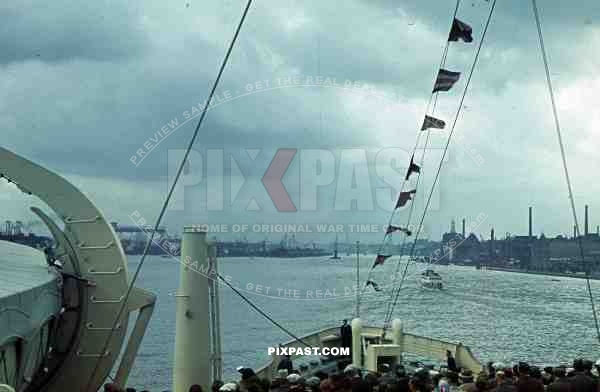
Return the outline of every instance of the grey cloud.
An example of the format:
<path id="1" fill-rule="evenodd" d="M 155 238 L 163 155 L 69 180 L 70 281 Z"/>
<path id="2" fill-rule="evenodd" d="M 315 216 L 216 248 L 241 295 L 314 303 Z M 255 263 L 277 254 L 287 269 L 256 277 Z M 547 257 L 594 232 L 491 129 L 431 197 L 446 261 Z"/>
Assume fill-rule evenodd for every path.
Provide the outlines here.
<path id="1" fill-rule="evenodd" d="M 95 14 L 118 13 L 116 8 L 100 4 L 94 12 L 81 8 L 59 17 L 57 24 L 49 19 L 12 29 L 25 38 L 27 28 L 39 38 L 45 30 L 55 44 L 46 46 L 58 60 L 51 63 L 24 61 L 33 47 L 29 44 L 8 43 L 16 48 L 4 63 L 0 94 L 0 119 L 5 145 L 61 173 L 95 179 L 98 184 L 83 182 L 110 214 L 126 214 L 128 209 L 113 207 L 120 196 L 131 201 L 126 207 L 154 211 L 167 190 L 168 150 L 185 148 L 198 118 L 177 129 L 136 168 L 128 159 L 174 117 L 183 122 L 182 113 L 205 99 L 241 11 L 231 3 L 225 12 L 218 2 L 206 4 L 201 14 L 194 3 L 189 9 L 149 1 L 140 10 L 122 10 L 120 14 L 92 24 Z M 318 75 L 366 81 L 407 98 L 397 107 L 378 99 L 347 91 L 306 87 L 267 91 L 230 101 L 210 111 L 194 148 L 203 153 L 205 149 L 222 147 L 243 157 L 244 148 L 264 148 L 264 155 L 255 163 L 239 159 L 243 174 L 260 178 L 276 148 L 380 147 L 389 146 L 412 147 L 445 41 L 454 2 L 406 0 L 398 6 L 397 2 L 350 2 L 343 9 L 333 3 L 259 4 L 253 8 L 217 93 L 243 91 L 248 83 L 281 77 Z M 470 108 L 463 111 L 456 130 L 486 160 L 480 167 L 454 142 L 440 182 L 440 211 L 435 211 L 426 219 L 444 227 L 452 216 L 485 212 L 501 232 L 518 230 L 522 222 L 502 208 L 489 212 L 490 205 L 509 204 L 514 211 L 526 210 L 528 202 L 536 201 L 539 211 L 560 209 L 563 204 L 540 191 L 561 192 L 563 185 L 541 64 L 537 48 L 537 39 L 529 8 L 515 1 L 500 2 L 465 104 Z M 594 15 L 596 3 L 584 3 L 580 8 L 565 10 L 563 19 L 552 3 L 543 5 L 542 14 L 553 70 L 565 76 L 561 83 L 592 79 L 598 58 L 591 52 L 593 24 L 568 27 L 586 14 Z M 360 214 L 335 212 L 328 204 L 317 215 L 301 214 L 283 217 L 270 207 L 262 213 L 244 213 L 244 219 L 268 222 L 325 219 L 344 222 L 359 219 L 385 222 L 388 213 Z M 436 114 L 450 124 L 465 79 L 454 90 L 440 95 Z M 448 67 L 467 72 L 475 45 L 452 45 Z M 487 2 L 464 2 L 463 16 L 480 35 Z M 570 132 L 568 139 L 576 185 L 585 184 L 589 174 L 579 171 L 587 154 L 577 157 L 582 147 L 572 139 L 578 136 Z M 191 216 L 204 220 L 202 199 L 194 199 L 184 212 L 171 212 L 169 220 L 177 224 Z M 80 25 L 91 25 L 89 35 L 82 31 L 75 44 L 55 31 L 78 31 Z M 568 225 L 568 216 L 555 214 L 544 226 L 555 230 Z M 14 22 L 39 10 L 13 9 Z M 438 165 L 434 157 L 424 163 L 428 174 Z M 585 128 L 577 111 L 569 121 Z M 214 219 L 233 220 L 230 209 Z M 115 184 L 108 199 L 104 194 L 111 179 Z M 134 198 L 138 186 L 147 198 Z M 329 190 L 322 195 L 325 202 L 333 197 Z M 443 145 L 444 137 L 435 140 L 437 148 Z M 585 187 L 580 197 L 593 194 Z M 227 177 L 230 161 L 223 162 Z M 132 184 L 130 190 L 123 190 L 125 182 Z"/>
<path id="2" fill-rule="evenodd" d="M 96 61 L 111 60 L 130 57 L 138 54 L 143 48 L 145 39 L 141 17 L 133 6 L 125 2 L 106 2 L 76 3 L 65 1 L 57 1 L 50 3 L 36 0 L 20 2 L 10 0 L 1 6 L 0 23 L 0 64 L 35 60 L 52 63 L 82 58 Z"/>

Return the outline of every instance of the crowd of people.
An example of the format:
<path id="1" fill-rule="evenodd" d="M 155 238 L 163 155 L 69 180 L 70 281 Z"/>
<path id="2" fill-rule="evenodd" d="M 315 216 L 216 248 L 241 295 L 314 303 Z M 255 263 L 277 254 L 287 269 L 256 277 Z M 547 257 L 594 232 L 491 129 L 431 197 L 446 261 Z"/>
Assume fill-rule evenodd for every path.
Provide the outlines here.
<path id="1" fill-rule="evenodd" d="M 226 383 L 214 381 L 210 392 L 545 392 L 599 392 L 600 360 L 596 362 L 580 359 L 575 360 L 571 366 L 544 367 L 543 369 L 521 362 L 513 366 L 507 366 L 501 363 L 488 363 L 486 370 L 476 375 L 468 369 L 458 369 L 449 351 L 447 365 L 435 371 L 433 367 L 423 366 L 408 372 L 401 364 L 393 369 L 384 363 L 377 372 L 364 372 L 345 361 L 337 361 L 337 369 L 328 374 L 322 371 L 310 372 L 306 368 L 297 370 L 292 368 L 291 360 L 285 358 L 280 365 L 276 376 L 271 380 L 259 378 L 251 368 L 239 367 L 240 380 Z M 122 391 L 108 383 L 105 387 L 105 392 L 137 392 L 132 387 Z M 203 392 L 199 384 L 190 387 L 189 392 Z"/>

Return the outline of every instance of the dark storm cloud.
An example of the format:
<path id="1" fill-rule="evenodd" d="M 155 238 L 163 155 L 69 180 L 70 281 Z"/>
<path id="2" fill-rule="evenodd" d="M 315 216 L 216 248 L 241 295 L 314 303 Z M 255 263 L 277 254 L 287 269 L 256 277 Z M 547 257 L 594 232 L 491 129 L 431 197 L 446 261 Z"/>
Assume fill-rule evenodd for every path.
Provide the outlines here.
<path id="1" fill-rule="evenodd" d="M 543 69 L 535 21 L 531 1 L 509 0 L 497 2 L 485 40 L 477 69 L 478 83 L 491 91 L 499 92 L 511 82 L 521 82 L 533 79 L 540 79 Z M 580 45 L 587 43 L 586 39 L 592 31 L 600 25 L 600 2 L 589 0 L 577 2 L 577 6 L 558 0 L 539 2 L 538 7 L 548 53 L 551 58 L 552 70 L 562 74 L 571 71 L 578 63 L 586 61 L 582 56 Z M 431 30 L 443 40 L 448 34 L 451 16 L 457 3 L 452 0 L 443 1 L 427 0 L 408 0 L 400 2 L 387 0 L 375 0 L 364 3 L 382 9 L 387 17 L 394 20 L 406 30 L 415 29 L 421 33 L 424 28 Z M 461 2 L 456 16 L 473 27 L 474 45 L 481 40 L 485 22 L 492 4 L 491 0 L 467 0 Z M 454 49 L 450 52 L 449 63 L 452 63 L 453 52 L 459 44 L 451 44 Z M 471 60 L 473 53 L 464 52 L 468 58 L 467 65 Z M 431 60 L 438 59 L 438 50 Z M 419 41 L 419 34 L 415 34 L 415 39 Z"/>
<path id="2" fill-rule="evenodd" d="M 111 60 L 133 56 L 140 52 L 144 44 L 144 33 L 140 18 L 133 6 L 126 2 L 112 2 L 104 1 L 80 3 L 60 0 L 49 3 L 39 0 L 19 2 L 10 0 L 0 6 L 0 64 L 5 64 L 30 60 L 37 60 L 45 62 L 57 62 L 81 58 L 92 60 Z"/>
<path id="3" fill-rule="evenodd" d="M 60 6 L 14 7 L 8 10 L 0 42 L 6 49 L 0 58 L 0 122 L 4 145 L 71 178 L 94 196 L 109 215 L 124 216 L 137 208 L 154 211 L 167 192 L 168 150 L 186 147 L 198 117 L 177 129 L 136 167 L 129 160 L 170 121 L 184 122 L 183 113 L 205 100 L 241 12 L 241 2 L 208 2 L 200 8 L 149 0 L 140 9 L 104 4 L 62 10 Z M 259 180 L 277 148 L 412 147 L 433 83 L 450 24 L 454 1 L 349 1 L 342 8 L 332 3 L 291 1 L 257 3 L 251 11 L 216 94 L 245 92 L 246 86 L 278 78 L 316 76 L 371 83 L 405 97 L 401 106 L 381 99 L 339 89 L 304 87 L 266 91 L 230 101 L 209 111 L 194 148 L 204 155 L 206 148 L 223 148 L 237 157 L 243 175 L 258 177 L 256 186 L 265 192 Z M 545 197 L 533 188 L 558 192 L 562 185 L 548 103 L 534 22 L 528 2 L 500 1 L 476 69 L 456 132 L 486 160 L 478 167 L 460 145 L 453 141 L 441 183 L 446 210 L 433 212 L 431 219 L 446 222 L 454 215 L 484 212 L 501 227 L 514 224 L 508 213 L 491 209 L 490 204 L 502 192 L 513 210 L 526 209 L 527 203 Z M 584 121 L 595 91 L 589 80 L 596 76 L 593 35 L 598 4 L 587 1 L 579 7 L 559 11 L 557 2 L 540 4 L 546 40 L 553 70 L 565 75 L 564 85 L 574 84 L 563 101 L 573 102 L 565 122 L 583 134 L 588 124 Z M 474 27 L 475 44 L 452 43 L 447 67 L 467 73 L 490 3 L 483 0 L 464 1 L 459 16 Z M 440 95 L 436 114 L 450 125 L 465 81 L 464 76 L 453 91 Z M 581 147 L 574 141 L 567 146 L 576 167 L 581 167 Z M 256 164 L 245 157 L 245 148 L 263 148 Z M 332 221 L 348 221 L 328 208 L 318 212 Z M 574 186 L 596 183 L 575 170 Z M 189 198 L 194 213 L 202 213 L 203 198 Z M 187 211 L 171 213 L 176 224 L 191 214 Z M 436 156 L 424 166 L 425 173 L 437 167 Z M 586 100 L 578 100 L 582 86 L 591 88 Z M 281 220 L 281 215 L 264 213 L 263 221 Z M 34 56 L 36 47 L 45 47 L 48 55 Z M 594 145 L 593 133 L 587 132 L 588 145 Z M 224 165 L 226 177 L 231 163 L 225 158 Z M 376 215 L 373 219 L 384 221 L 388 216 Z M 309 220 L 309 215 L 288 218 Z"/>

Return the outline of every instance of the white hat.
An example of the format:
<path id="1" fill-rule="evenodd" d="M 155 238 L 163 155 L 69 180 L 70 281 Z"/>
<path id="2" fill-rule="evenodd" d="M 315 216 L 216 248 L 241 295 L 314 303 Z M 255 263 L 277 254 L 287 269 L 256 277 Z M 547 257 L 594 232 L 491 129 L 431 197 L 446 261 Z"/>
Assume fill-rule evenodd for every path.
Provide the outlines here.
<path id="1" fill-rule="evenodd" d="M 600 366 L 600 359 L 596 361 L 595 364 L 596 366 Z"/>
<path id="2" fill-rule="evenodd" d="M 432 376 L 432 377 L 440 374 L 441 373 L 437 371 L 432 369 L 433 370 L 429 370 L 429 375 Z"/>
<path id="3" fill-rule="evenodd" d="M 345 367 L 347 368 L 344 369 L 344 373 L 356 373 L 358 369 L 357 368 L 357 367 L 351 364 Z"/>
<path id="4" fill-rule="evenodd" d="M 277 372 L 278 377 L 281 378 L 286 378 L 288 375 L 288 370 L 286 369 L 279 369 Z"/>
<path id="5" fill-rule="evenodd" d="M 235 383 L 227 383 L 225 384 L 219 388 L 219 391 L 224 392 L 236 392 L 238 389 L 238 385 Z"/>
<path id="6" fill-rule="evenodd" d="M 298 374 L 295 373 L 288 375 L 286 378 L 288 382 L 293 383 L 297 383 L 303 378 Z"/>
<path id="7" fill-rule="evenodd" d="M 492 367 L 497 370 L 506 368 L 506 365 L 504 363 L 500 362 L 496 362 L 492 364 Z"/>
<path id="8" fill-rule="evenodd" d="M 321 380 L 317 377 L 313 376 L 314 377 L 311 377 L 306 380 L 306 384 L 310 386 L 316 386 L 320 385 Z"/>

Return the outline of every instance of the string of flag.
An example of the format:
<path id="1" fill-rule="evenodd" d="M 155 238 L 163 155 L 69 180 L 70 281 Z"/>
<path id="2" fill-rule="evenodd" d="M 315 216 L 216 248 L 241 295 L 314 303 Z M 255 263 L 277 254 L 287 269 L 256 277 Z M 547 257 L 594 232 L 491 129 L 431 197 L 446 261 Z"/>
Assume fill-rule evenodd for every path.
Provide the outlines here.
<path id="1" fill-rule="evenodd" d="M 442 157 L 439 162 L 437 171 L 429 193 L 428 198 L 413 241 L 409 255 L 412 256 L 415 248 L 426 213 L 442 167 L 444 159 L 456 125 L 476 64 L 490 23 L 495 6 L 497 0 L 494 0 L 491 6 L 473 62 L 470 68 L 464 89 L 462 93 L 458 107 L 454 116 L 452 124 L 445 146 Z M 452 29 L 445 49 L 447 52 L 448 42 L 460 40 L 465 42 L 472 42 L 471 28 L 456 19 L 456 13 L 461 0 L 457 0 L 457 4 L 454 16 Z M 388 308 L 383 328 L 383 334 L 389 328 L 394 308 L 399 296 L 410 262 L 406 263 L 401 279 L 397 288 L 393 289 L 397 292 L 392 297 L 393 301 Z M 460 39 L 460 35 L 465 38 Z"/>
<path id="2" fill-rule="evenodd" d="M 408 221 L 405 227 L 392 224 L 393 218 L 399 209 L 407 205 L 409 201 L 413 201 L 416 194 L 423 164 L 426 147 L 424 148 L 420 164 L 415 163 L 415 152 L 419 143 L 420 135 L 419 133 L 408 167 L 394 209 L 391 214 L 387 228 L 385 232 L 383 240 L 367 278 L 364 288 L 371 287 L 378 292 L 382 290 L 377 283 L 372 280 L 371 276 L 373 271 L 376 267 L 384 264 L 386 260 L 393 256 L 389 252 L 385 252 L 385 245 L 394 233 L 399 232 L 404 234 L 401 250 L 407 238 L 413 234 L 408 228 L 410 225 L 410 218 L 414 204 L 412 202 Z M 429 133 L 431 129 L 438 129 L 442 130 L 446 127 L 446 122 L 431 115 L 427 114 L 428 113 L 432 98 L 440 92 L 448 92 L 459 81 L 461 73 L 448 70 L 444 68 L 449 43 L 461 41 L 468 43 L 473 42 L 472 29 L 469 25 L 458 19 L 456 17 L 460 0 L 457 0 L 457 4 L 453 18 L 453 22 L 448 37 L 442 60 L 438 72 L 420 131 L 427 131 L 427 141 L 429 138 Z M 409 181 L 412 174 L 417 174 L 417 186 L 413 189 L 405 191 L 404 188 Z"/>

